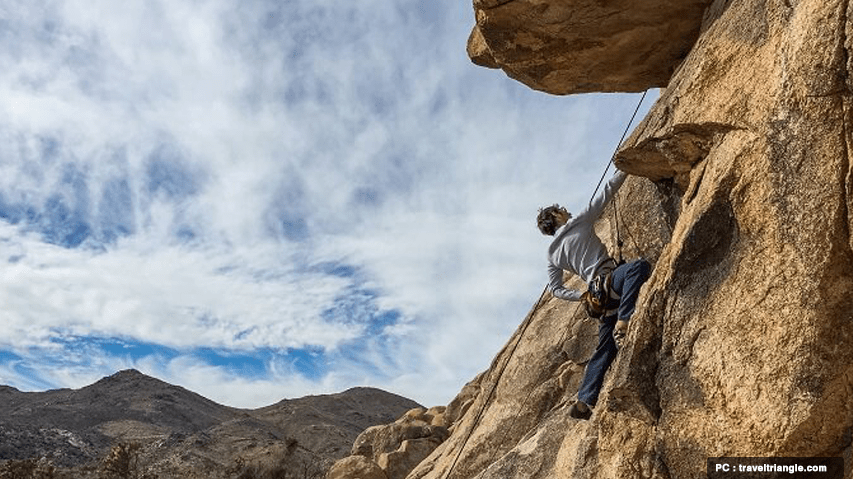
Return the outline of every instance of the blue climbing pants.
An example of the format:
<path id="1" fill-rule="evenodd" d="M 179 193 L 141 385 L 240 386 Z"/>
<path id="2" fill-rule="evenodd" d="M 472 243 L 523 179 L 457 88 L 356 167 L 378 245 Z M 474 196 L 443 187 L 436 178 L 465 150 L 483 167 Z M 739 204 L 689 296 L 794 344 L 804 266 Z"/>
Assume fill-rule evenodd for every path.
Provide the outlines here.
<path id="1" fill-rule="evenodd" d="M 592 408 L 596 403 L 607 371 L 617 354 L 617 348 L 612 334 L 616 323 L 618 319 L 629 320 L 635 309 L 636 301 L 642 284 L 648 279 L 651 269 L 650 264 L 642 258 L 619 266 L 612 272 L 612 290 L 620 296 L 620 303 L 616 314 L 603 318 L 599 321 L 598 346 L 587 364 L 584 377 L 578 393 L 578 399 Z"/>

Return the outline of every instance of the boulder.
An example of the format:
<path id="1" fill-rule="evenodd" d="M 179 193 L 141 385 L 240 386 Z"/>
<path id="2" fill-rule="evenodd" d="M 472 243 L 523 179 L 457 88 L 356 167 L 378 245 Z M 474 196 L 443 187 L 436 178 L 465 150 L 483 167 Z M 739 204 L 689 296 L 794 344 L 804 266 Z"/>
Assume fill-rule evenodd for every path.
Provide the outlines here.
<path id="1" fill-rule="evenodd" d="M 379 467 L 383 469 L 389 479 L 404 479 L 409 473 L 416 466 L 434 451 L 440 442 L 438 437 L 427 437 L 425 438 L 404 440 L 398 449 L 392 452 L 381 454 L 378 460 Z"/>
<path id="2" fill-rule="evenodd" d="M 474 0 L 476 24 L 468 40 L 468 54 L 474 63 L 491 68 L 501 68 L 509 76 L 535 89 L 554 94 L 563 94 L 589 92 L 642 91 L 649 88 L 666 86 L 676 68 L 690 51 L 699 35 L 705 10 L 712 0 L 483 0 Z"/>
<path id="3" fill-rule="evenodd" d="M 374 426 L 365 430 L 354 442 L 350 458 L 358 456 L 378 466 L 389 479 L 404 479 L 413 468 L 435 450 L 450 434 L 446 426 L 447 422 L 446 407 L 439 406 L 428 409 L 418 408 L 409 410 L 395 422 L 387 425 Z M 340 475 L 340 479 L 357 479 L 353 476 Z"/>
<path id="4" fill-rule="evenodd" d="M 326 479 L 389 479 L 381 468 L 372 461 L 360 455 L 346 457 L 334 463 L 327 473 Z"/>

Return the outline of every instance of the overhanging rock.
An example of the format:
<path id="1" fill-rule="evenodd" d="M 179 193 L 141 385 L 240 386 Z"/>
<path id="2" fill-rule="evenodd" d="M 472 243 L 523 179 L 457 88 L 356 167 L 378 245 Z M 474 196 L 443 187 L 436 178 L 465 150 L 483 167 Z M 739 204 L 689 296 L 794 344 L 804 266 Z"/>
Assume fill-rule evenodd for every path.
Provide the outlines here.
<path id="1" fill-rule="evenodd" d="M 589 92 L 634 92 L 667 85 L 674 71 L 693 46 L 700 32 L 704 12 L 710 0 L 474 0 L 476 24 L 469 39 L 468 52 L 473 62 L 482 66 L 503 69 L 507 75 L 537 90 L 559 95 Z"/>

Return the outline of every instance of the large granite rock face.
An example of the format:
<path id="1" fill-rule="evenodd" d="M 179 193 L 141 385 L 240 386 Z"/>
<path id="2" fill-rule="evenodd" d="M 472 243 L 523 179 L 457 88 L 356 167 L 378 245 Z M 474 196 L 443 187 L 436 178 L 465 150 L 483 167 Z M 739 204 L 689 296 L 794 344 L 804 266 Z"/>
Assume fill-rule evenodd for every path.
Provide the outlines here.
<path id="1" fill-rule="evenodd" d="M 711 0 L 474 0 L 476 24 L 468 41 L 468 54 L 476 64 L 492 68 L 501 68 L 511 77 L 524 83 L 534 89 L 556 94 L 627 91 L 633 92 L 666 85 L 674 70 L 688 53 L 699 34 L 703 13 Z"/>
<path id="2" fill-rule="evenodd" d="M 567 416 L 585 363 L 595 345 L 596 326 L 575 305 L 547 296 L 540 301 L 487 370 L 464 388 L 466 407 L 450 429 L 451 436 L 407 475 L 407 479 L 457 479 L 682 478 L 705 477 L 706 458 L 722 456 L 844 456 L 847 478 L 853 478 L 853 241 L 853 171 L 849 154 L 853 138 L 853 55 L 853 0 L 717 0 L 702 13 L 701 34 L 650 112 L 619 151 L 617 166 L 633 174 L 617 196 L 628 257 L 644 256 L 656 266 L 642 291 L 625 346 L 612 366 L 592 418 L 583 422 Z M 597 226 L 601 238 L 612 240 L 613 211 L 605 213 Z M 544 20 L 529 15 L 518 19 L 536 25 Z M 506 32 L 507 37 L 521 35 L 523 28 Z"/>
<path id="3" fill-rule="evenodd" d="M 697 473 L 696 461 L 708 456 L 813 456 L 842 454 L 850 445 L 853 414 L 853 252 L 851 248 L 851 108 L 848 0 L 810 0 L 797 2 L 745 0 L 716 3 L 705 24 L 703 35 L 656 105 L 621 152 L 619 164 L 628 171 L 654 178 L 674 177 L 683 193 L 671 243 L 657 263 L 657 273 L 647 293 L 644 316 L 655 328 L 642 325 L 640 348 L 655 347 L 657 356 L 644 360 L 635 352 L 619 361 L 613 388 L 630 392 L 637 389 L 632 370 L 654 363 L 660 414 L 650 429 L 655 441 L 645 447 L 645 455 L 661 458 L 674 478 Z M 615 427 L 630 410 L 601 418 Z"/>

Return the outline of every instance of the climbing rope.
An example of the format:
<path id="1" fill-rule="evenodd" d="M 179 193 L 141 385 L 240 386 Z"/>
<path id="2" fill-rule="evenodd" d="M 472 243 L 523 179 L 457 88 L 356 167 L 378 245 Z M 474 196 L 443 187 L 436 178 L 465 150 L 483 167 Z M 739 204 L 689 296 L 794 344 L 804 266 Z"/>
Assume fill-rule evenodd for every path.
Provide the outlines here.
<path id="1" fill-rule="evenodd" d="M 617 260 L 617 265 L 623 264 L 623 259 L 622 250 L 623 242 L 620 234 L 617 201 L 616 195 L 614 195 L 613 200 L 613 214 L 615 229 L 615 233 L 616 239 L 615 241 L 617 254 L 616 262 Z"/>
<path id="2" fill-rule="evenodd" d="M 616 155 L 618 152 L 644 100 L 648 91 L 647 89 L 642 95 L 612 155 L 606 166 L 604 171 L 590 199 L 589 203 L 591 204 L 606 177 L 608 171 L 610 166 L 615 160 Z M 619 225 L 617 200 L 614 195 L 613 201 L 613 214 L 615 227 L 616 239 L 615 243 L 617 255 L 617 264 L 623 263 L 622 250 L 623 243 L 620 234 Z M 634 247 L 638 249 L 635 241 Z"/>
<path id="3" fill-rule="evenodd" d="M 617 198 L 615 196 L 613 199 L 614 206 L 613 210 L 614 222 L 616 226 L 616 241 L 617 249 L 618 263 L 622 264 L 622 250 L 623 242 L 620 235 L 619 220 L 618 208 L 616 202 Z M 631 242 L 635 251 L 639 253 L 640 248 L 635 238 L 631 233 L 623 218 L 623 223 L 624 229 Z"/>
<path id="4" fill-rule="evenodd" d="M 603 182 L 609 169 L 610 165 L 614 162 L 616 155 L 626 136 L 643 102 L 648 90 L 643 92 L 643 93 L 620 139 L 610 159 L 607 164 L 603 173 L 590 199 L 589 203 L 591 204 Z"/>
<path id="5" fill-rule="evenodd" d="M 460 448 L 444 479 L 450 479 L 451 474 L 458 462 L 470 438 L 480 421 L 507 367 L 524 336 L 536 313 L 542 305 L 542 301 L 547 291 L 547 284 L 536 303 L 528 315 L 516 341 L 509 353 L 508 357 L 500 369 L 487 397 L 483 403 L 466 435 Z M 604 172 L 596 187 L 590 200 L 590 204 L 598 191 L 612 163 L 640 108 L 647 92 L 646 90 L 642 95 L 620 139 L 613 154 L 608 162 Z M 506 437 L 507 433 L 514 425 L 528 399 L 530 398 L 533 389 L 531 388 L 518 411 L 510 424 L 510 428 L 505 431 L 501 444 Z M 616 229 L 618 254 L 621 262 L 621 241 L 619 234 L 617 221 Z M 568 327 L 564 332 L 559 344 L 563 342 L 568 331 Z M 580 304 L 577 305 L 573 317 L 577 314 Z M 616 207 L 614 197 L 614 215 Z"/>
<path id="6" fill-rule="evenodd" d="M 499 383 L 502 376 L 511 359 L 522 340 L 526 331 L 533 319 L 541 304 L 547 290 L 547 286 L 545 287 L 536 303 L 526 318 L 525 323 L 520 332 L 519 337 L 512 348 L 506 360 L 501 368 L 487 397 L 479 411 L 454 460 L 444 479 L 449 479 L 451 474 L 457 463 L 467 443 L 478 424 Z"/>
<path id="7" fill-rule="evenodd" d="M 525 397 L 508 427 L 504 429 L 504 433 L 501 438 L 498 444 L 504 444 L 510 431 L 511 431 L 516 422 L 520 416 L 532 394 L 534 392 L 534 388 L 529 388 L 526 396 Z M 571 330 L 572 325 L 570 324 L 564 331 L 558 343 L 556 344 L 563 344 L 569 331 Z M 576 317 L 582 303 L 578 303 L 571 317 Z M 540 374 L 534 384 L 540 384 L 543 380 L 545 370 L 544 372 Z M 483 469 L 476 477 L 480 477 L 485 473 L 487 469 Z"/>

